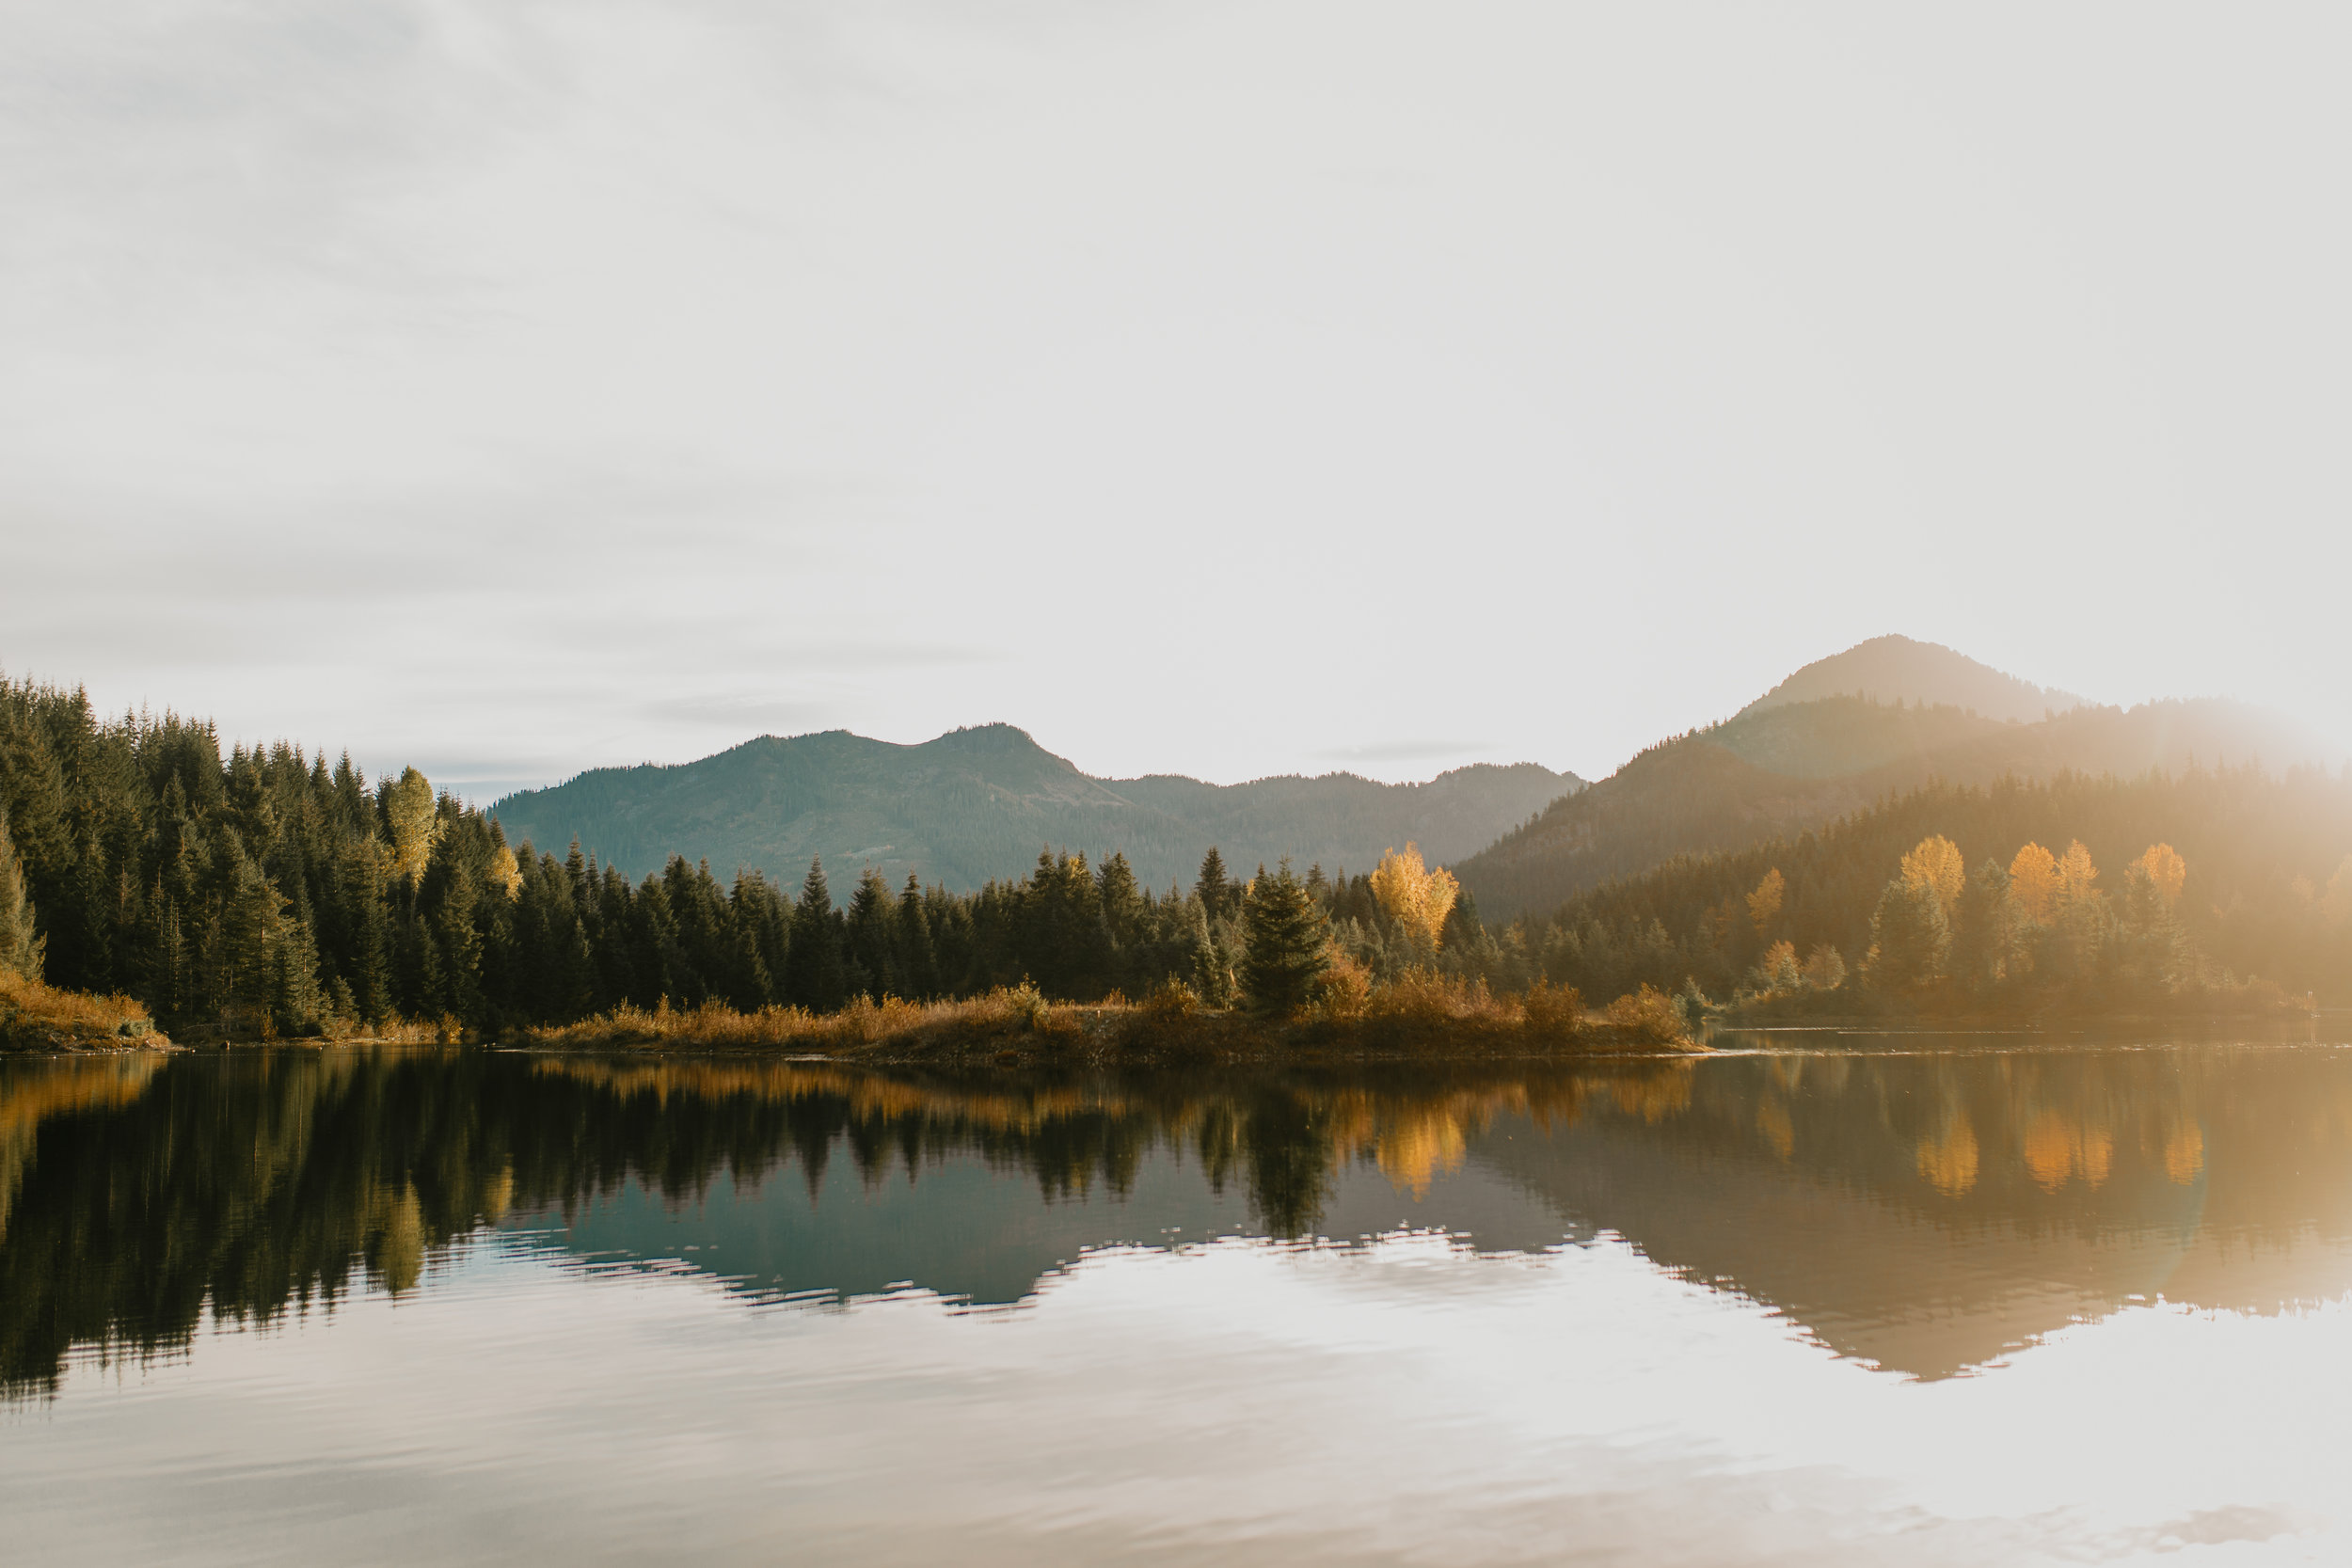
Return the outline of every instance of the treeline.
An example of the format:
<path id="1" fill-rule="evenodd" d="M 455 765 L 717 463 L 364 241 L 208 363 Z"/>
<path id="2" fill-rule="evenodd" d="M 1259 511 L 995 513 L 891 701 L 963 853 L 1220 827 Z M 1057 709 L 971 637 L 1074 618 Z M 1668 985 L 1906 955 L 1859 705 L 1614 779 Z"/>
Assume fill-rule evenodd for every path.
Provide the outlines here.
<path id="1" fill-rule="evenodd" d="M 1511 917 L 1547 912 L 1612 879 L 1635 878 L 1677 855 L 1729 854 L 1800 835 L 1935 783 L 1989 787 L 2006 778 L 2050 780 L 2064 771 L 2133 780 L 2155 771 L 2183 776 L 2203 759 L 2291 761 L 2308 756 L 2312 743 L 2295 728 L 2241 704 L 2214 699 L 2150 703 L 2132 709 L 2084 707 L 2033 724 L 1994 723 L 1963 711 L 1847 697 L 1760 709 L 1650 747 L 1607 780 L 1550 804 L 1533 820 L 1454 866 L 1488 911 Z"/>
<path id="2" fill-rule="evenodd" d="M 1359 986 L 1410 968 L 1482 951 L 1473 915 L 1423 898 L 1417 855 L 1391 867 L 1385 903 L 1371 875 L 1234 875 L 1212 847 L 1190 887 L 1144 888 L 1123 857 L 1041 852 L 1032 875 L 961 896 L 910 878 L 895 888 L 868 869 L 838 907 L 821 863 L 793 891 L 749 871 L 724 881 L 680 858 L 637 882 L 571 847 L 563 858 L 506 840 L 497 821 L 434 789 L 416 769 L 372 783 L 355 766 L 285 745 L 222 752 L 213 726 L 170 715 L 101 719 L 82 692 L 0 682 L 0 851 L 22 863 L 16 916 L 33 934 L 27 962 L 55 986 L 135 996 L 175 1035 L 306 1036 L 405 1020 L 451 1021 L 479 1032 L 574 1020 L 621 1007 L 789 1005 L 827 1012 L 856 997 L 955 998 L 1028 980 L 1054 999 L 1087 1001 L 1182 982 L 1209 1006 L 1298 1006 L 1331 972 Z"/>
<path id="3" fill-rule="evenodd" d="M 213 726 L 169 715 L 102 720 L 80 692 L 0 683 L 0 961 L 77 990 L 131 995 L 183 1037 L 328 1035 L 399 1020 L 450 1022 L 485 1034 L 635 1008 L 795 1006 L 824 1013 L 857 998 L 954 999 L 1027 981 L 1051 999 L 1085 1002 L 1181 983 L 1206 1006 L 1345 1013 L 1377 984 L 1423 970 L 1506 996 L 1547 985 L 1598 1000 L 1653 988 L 1703 999 L 1836 991 L 1859 981 L 1885 996 L 2091 1006 L 2235 994 L 2254 981 L 2334 1002 L 2352 998 L 2352 775 L 2245 769 L 1918 789 L 1802 835 L 1731 853 L 1684 858 L 1578 895 L 1552 914 L 1489 930 L 1450 876 L 1407 848 L 1367 873 L 1229 867 L 1212 847 L 1188 886 L 1145 887 L 1123 857 L 1041 851 L 1030 875 L 965 895 L 862 870 L 839 905 L 820 863 L 794 889 L 679 860 L 635 882 L 591 856 L 508 843 L 497 820 L 441 795 L 414 768 L 382 781 L 288 745 L 222 752 Z M 2057 865 L 2081 855 L 2056 893 L 2015 887 L 2027 846 Z M 1904 864 L 1938 842 L 1933 874 Z M 2155 846 L 2179 863 L 2157 876 Z"/>
<path id="4" fill-rule="evenodd" d="M 1683 858 L 1578 895 L 1548 917 L 1514 923 L 1499 945 L 1527 972 L 1606 996 L 1644 983 L 1723 999 L 1862 989 L 1892 1000 L 1995 1006 L 2160 1006 L 2242 995 L 2257 981 L 2294 996 L 2352 1001 L 2352 776 L 2302 768 L 2274 779 L 2252 768 L 2125 779 L 2074 775 L 1979 788 L 1929 785 L 1801 835 L 1733 853 Z"/>

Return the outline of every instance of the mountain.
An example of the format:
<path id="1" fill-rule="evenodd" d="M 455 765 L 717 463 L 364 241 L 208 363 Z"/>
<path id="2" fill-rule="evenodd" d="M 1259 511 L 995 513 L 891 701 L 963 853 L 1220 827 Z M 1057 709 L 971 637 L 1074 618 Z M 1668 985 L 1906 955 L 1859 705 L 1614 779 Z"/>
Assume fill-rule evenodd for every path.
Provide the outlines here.
<path id="1" fill-rule="evenodd" d="M 1454 868 L 1487 920 L 1550 911 L 1574 895 L 1610 879 L 1632 876 L 1679 855 L 1734 850 L 1815 827 L 1929 782 L 1988 784 L 2007 775 L 2043 780 L 2064 771 L 2124 775 L 2258 762 L 2272 767 L 2335 760 L 2334 751 L 2287 720 L 2240 703 L 2210 699 L 2147 704 L 2133 709 L 2082 705 L 2030 723 L 1954 705 L 1923 705 L 1853 695 L 1784 702 L 1793 678 L 1732 719 L 1649 748 L 1609 778 L 1560 801 Z M 1904 644 L 1882 668 L 1906 667 L 1951 688 L 1954 675 L 1972 681 L 1979 698 L 1998 697 L 2009 677 L 1931 645 L 1884 638 L 1851 654 L 1892 642 Z M 2018 691 L 2058 696 L 2016 680 Z M 1836 668 L 1845 654 L 1807 669 Z"/>
<path id="2" fill-rule="evenodd" d="M 1298 864 L 1369 871 L 1384 850 L 1416 841 L 1437 862 L 1465 856 L 1582 783 L 1533 764 L 1463 767 L 1423 784 L 1386 784 L 1346 773 L 1274 777 L 1224 787 L 1169 774 L 1120 781 L 1090 778 L 1014 726 L 997 724 L 955 731 L 917 745 L 892 744 L 839 731 L 785 738 L 764 736 L 692 764 L 594 769 L 555 787 L 509 795 L 490 809 L 509 838 L 560 853 L 571 840 L 634 877 L 659 869 L 671 853 L 707 862 L 722 877 L 750 867 L 792 885 L 819 855 L 843 894 L 849 877 L 870 863 L 896 882 L 911 872 L 959 892 L 1026 873 L 1046 846 L 1100 855 L 1121 849 L 1148 886 L 1191 883 L 1202 853 L 1214 844 L 1239 872 L 1290 854 Z"/>
<path id="3" fill-rule="evenodd" d="M 1803 667 L 1740 712 L 1742 717 L 1772 707 L 1841 696 L 1959 708 L 1992 719 L 2031 722 L 2087 705 L 2086 699 L 2055 689 L 2039 687 L 1940 645 L 1887 634 Z"/>

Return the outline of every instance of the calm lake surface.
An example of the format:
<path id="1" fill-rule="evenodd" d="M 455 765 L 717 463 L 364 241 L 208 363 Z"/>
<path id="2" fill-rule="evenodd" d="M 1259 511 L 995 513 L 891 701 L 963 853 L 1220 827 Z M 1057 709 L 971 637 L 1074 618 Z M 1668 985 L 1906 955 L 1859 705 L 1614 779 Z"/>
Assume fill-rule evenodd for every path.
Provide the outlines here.
<path id="1" fill-rule="evenodd" d="M 0 1560 L 29 1563 L 1522 1561 L 1898 1563 L 2352 1561 L 2352 1051 L 2318 1038 L 2154 1044 L 2029 1037 L 1757 1035 L 1703 1061 L 1608 1066 L 951 1076 L 749 1058 L 659 1059 L 363 1048 L 0 1063 Z"/>

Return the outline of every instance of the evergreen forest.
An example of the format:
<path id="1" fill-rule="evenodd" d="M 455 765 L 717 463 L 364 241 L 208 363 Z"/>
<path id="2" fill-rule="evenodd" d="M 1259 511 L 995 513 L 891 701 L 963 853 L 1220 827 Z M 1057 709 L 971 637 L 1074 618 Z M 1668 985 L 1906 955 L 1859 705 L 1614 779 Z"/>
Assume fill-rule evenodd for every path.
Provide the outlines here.
<path id="1" fill-rule="evenodd" d="M 636 1008 L 835 1009 L 859 997 L 946 1001 L 1026 983 L 1053 1000 L 1086 1002 L 1183 985 L 1200 1004 L 1283 1012 L 1419 974 L 1503 996 L 1548 986 L 1601 999 L 1649 988 L 1685 995 L 1690 1012 L 1734 998 L 1786 1006 L 2047 1007 L 2228 1006 L 2262 994 L 2352 1001 L 2352 778 L 2307 768 L 2274 778 L 2252 768 L 1917 788 L 1807 832 L 1733 852 L 1677 859 L 1581 894 L 1554 911 L 1490 929 L 1450 875 L 1407 847 L 1368 869 L 1231 865 L 1211 847 L 1187 883 L 1147 887 L 1122 854 L 1041 848 L 1029 874 L 964 893 L 847 866 L 843 898 L 820 862 L 795 887 L 677 858 L 636 881 L 580 850 L 509 842 L 497 819 L 441 794 L 416 769 L 371 781 L 350 763 L 284 744 L 223 751 L 212 725 L 170 714 L 102 719 L 82 693 L 24 682 L 0 687 L 0 964 L 73 990 L 132 996 L 175 1035 L 197 1039 L 344 1035 L 404 1021 L 486 1034 Z"/>
<path id="2" fill-rule="evenodd" d="M 1230 868 L 1211 847 L 1191 883 L 1156 891 L 1139 883 L 1124 856 L 1041 850 L 1031 874 L 959 895 L 910 875 L 898 887 L 864 867 L 839 899 L 820 862 L 793 888 L 744 870 L 725 880 L 678 857 L 635 882 L 571 845 L 563 857 L 507 840 L 498 820 L 434 789 L 417 769 L 371 782 L 350 762 L 284 744 L 222 752 L 213 726 L 169 714 L 102 720 L 82 693 L 25 683 L 0 686 L 0 849 L 16 866 L 12 906 L 31 935 L 22 965 L 57 988 L 135 997 L 171 1033 L 192 1038 L 318 1036 L 420 1020 L 485 1033 L 633 1008 L 792 1006 L 824 1013 L 860 997 L 959 998 L 1026 982 L 1057 1000 L 1089 1001 L 1176 981 L 1214 1007 L 1257 998 L 1295 1005 L 1338 958 L 1371 979 L 1435 963 L 1449 927 L 1375 895 L 1370 875 Z"/>

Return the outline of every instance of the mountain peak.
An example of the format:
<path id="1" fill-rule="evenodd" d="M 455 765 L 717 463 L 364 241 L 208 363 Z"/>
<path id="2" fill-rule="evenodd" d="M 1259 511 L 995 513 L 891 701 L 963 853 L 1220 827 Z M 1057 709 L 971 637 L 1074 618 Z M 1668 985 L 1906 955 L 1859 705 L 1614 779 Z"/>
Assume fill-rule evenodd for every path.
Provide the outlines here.
<path id="1" fill-rule="evenodd" d="M 1981 663 L 1945 646 L 1889 633 L 1804 666 L 1742 710 L 1741 717 L 1774 706 L 1858 694 L 1881 702 L 1922 703 L 1970 709 L 1987 718 L 2034 722 L 2052 713 L 2090 705 L 2087 699 L 2056 689 L 2041 687 Z"/>

